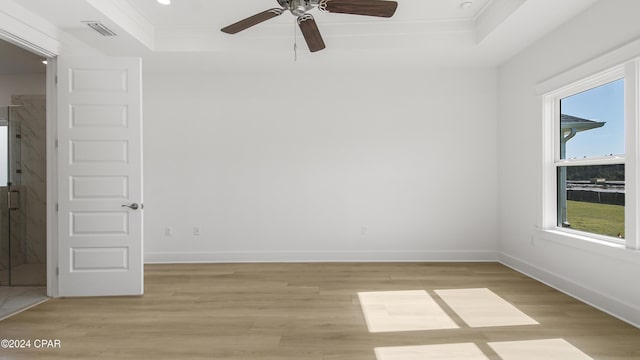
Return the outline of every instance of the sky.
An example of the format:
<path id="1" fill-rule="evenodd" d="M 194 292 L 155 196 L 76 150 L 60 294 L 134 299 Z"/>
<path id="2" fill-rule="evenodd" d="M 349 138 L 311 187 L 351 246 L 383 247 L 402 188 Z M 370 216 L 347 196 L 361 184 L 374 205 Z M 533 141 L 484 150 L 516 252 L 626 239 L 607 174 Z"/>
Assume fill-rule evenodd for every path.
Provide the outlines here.
<path id="1" fill-rule="evenodd" d="M 621 79 L 566 98 L 561 100 L 561 113 L 594 121 L 607 122 L 603 127 L 580 132 L 566 143 L 566 158 L 602 157 L 608 155 L 624 155 L 624 80 Z"/>

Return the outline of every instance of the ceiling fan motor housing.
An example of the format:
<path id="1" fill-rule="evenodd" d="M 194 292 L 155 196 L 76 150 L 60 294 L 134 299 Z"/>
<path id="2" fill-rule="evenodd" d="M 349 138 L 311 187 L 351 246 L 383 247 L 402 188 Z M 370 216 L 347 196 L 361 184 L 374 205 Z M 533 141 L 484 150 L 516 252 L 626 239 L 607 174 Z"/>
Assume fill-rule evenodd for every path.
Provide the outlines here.
<path id="1" fill-rule="evenodd" d="M 317 7 L 320 1 L 321 0 L 277 0 L 280 5 L 285 9 L 289 10 L 293 15 L 297 16 L 301 16 L 305 14 L 314 7 Z"/>

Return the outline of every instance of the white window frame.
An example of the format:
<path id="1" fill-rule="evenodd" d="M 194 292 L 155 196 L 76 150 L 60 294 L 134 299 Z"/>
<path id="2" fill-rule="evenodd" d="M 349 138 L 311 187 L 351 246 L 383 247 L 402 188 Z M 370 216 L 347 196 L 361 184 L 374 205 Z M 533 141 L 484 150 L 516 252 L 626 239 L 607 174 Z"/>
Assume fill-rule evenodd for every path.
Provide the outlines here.
<path id="1" fill-rule="evenodd" d="M 638 132 L 640 119 L 640 92 L 638 88 L 640 81 L 640 59 L 633 59 L 602 71 L 585 74 L 580 80 L 570 82 L 542 94 L 543 106 L 543 164 L 542 215 L 541 228 L 545 231 L 552 231 L 577 240 L 584 240 L 624 247 L 634 250 L 640 249 L 638 238 L 640 221 L 638 221 L 638 182 L 639 158 L 638 154 L 640 137 Z M 622 239 L 565 228 L 558 226 L 557 168 L 564 166 L 612 165 L 625 163 L 625 239 Z M 625 128 L 625 155 L 608 157 L 564 160 L 560 159 L 560 107 L 560 100 L 584 91 L 621 79 L 624 78 Z"/>

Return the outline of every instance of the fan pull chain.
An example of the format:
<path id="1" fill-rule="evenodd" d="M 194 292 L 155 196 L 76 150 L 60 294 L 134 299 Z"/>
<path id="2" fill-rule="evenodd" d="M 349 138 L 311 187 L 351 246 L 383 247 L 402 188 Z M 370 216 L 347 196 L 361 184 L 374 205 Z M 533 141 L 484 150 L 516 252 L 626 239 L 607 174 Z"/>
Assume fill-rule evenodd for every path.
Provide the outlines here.
<path id="1" fill-rule="evenodd" d="M 294 62 L 297 62 L 297 21 L 294 21 L 294 47 L 293 45 L 294 53 Z"/>

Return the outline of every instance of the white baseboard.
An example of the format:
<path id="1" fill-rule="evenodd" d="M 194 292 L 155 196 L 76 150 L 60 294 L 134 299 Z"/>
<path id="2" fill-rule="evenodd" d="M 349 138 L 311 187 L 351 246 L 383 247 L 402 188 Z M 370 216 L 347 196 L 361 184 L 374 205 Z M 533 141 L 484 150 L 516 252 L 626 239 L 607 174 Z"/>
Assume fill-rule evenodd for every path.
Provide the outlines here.
<path id="1" fill-rule="evenodd" d="M 316 252 L 274 251 L 252 252 L 232 251 L 230 252 L 146 252 L 144 258 L 146 263 L 150 264 L 157 263 L 221 263 L 236 262 L 240 263 L 253 262 L 494 262 L 498 260 L 496 251 L 326 251 Z"/>
<path id="2" fill-rule="evenodd" d="M 591 288 L 582 284 L 577 283 L 558 274 L 553 273 L 518 258 L 500 252 L 498 256 L 500 263 L 556 289 L 566 294 L 636 327 L 640 328 L 640 308 L 636 305 L 625 302 Z"/>

